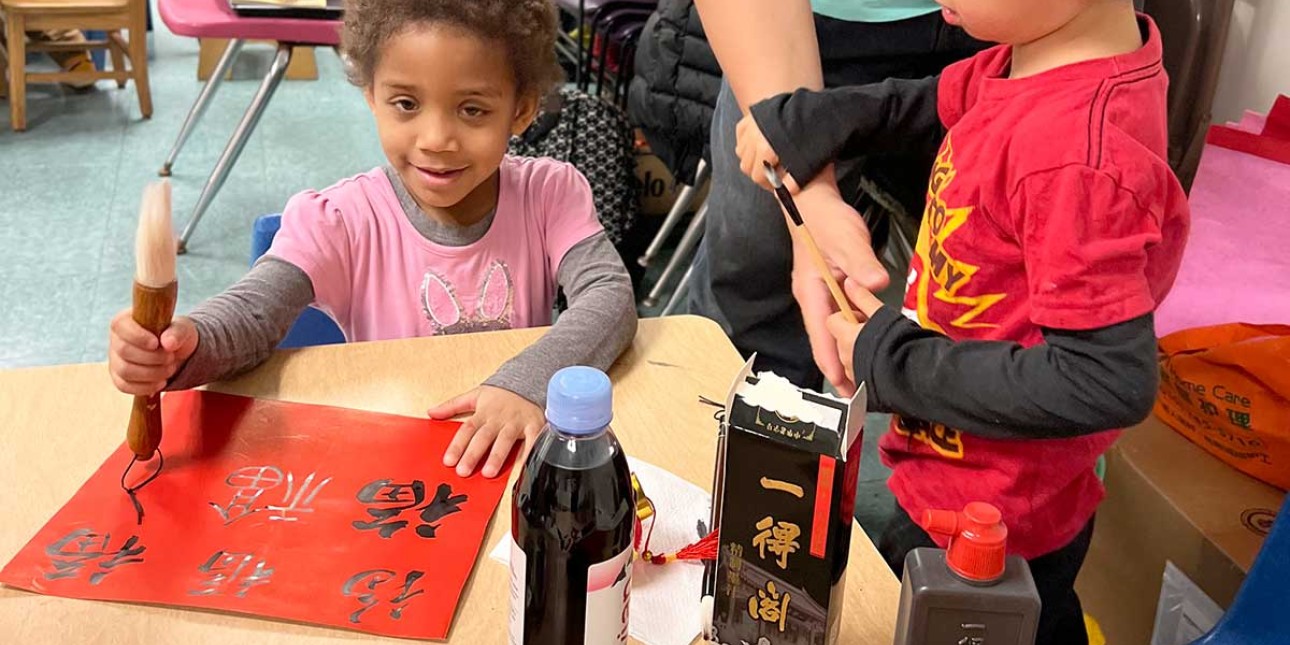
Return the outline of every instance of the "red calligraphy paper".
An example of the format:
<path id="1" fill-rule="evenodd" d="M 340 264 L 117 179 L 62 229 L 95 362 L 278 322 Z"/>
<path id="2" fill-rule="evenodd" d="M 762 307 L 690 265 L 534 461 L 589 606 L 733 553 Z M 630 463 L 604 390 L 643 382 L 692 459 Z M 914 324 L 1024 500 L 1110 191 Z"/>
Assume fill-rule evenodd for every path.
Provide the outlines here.
<path id="1" fill-rule="evenodd" d="M 461 478 L 442 464 L 442 454 L 460 424 L 195 391 L 163 396 L 165 470 L 137 494 L 146 514 L 141 526 L 120 481 L 132 454 L 121 446 L 0 573 L 0 583 L 44 594 L 89 599 L 141 602 L 221 610 L 354 629 L 388 636 L 444 639 L 507 480 L 507 476 Z M 130 480 L 147 474 L 137 465 Z"/>

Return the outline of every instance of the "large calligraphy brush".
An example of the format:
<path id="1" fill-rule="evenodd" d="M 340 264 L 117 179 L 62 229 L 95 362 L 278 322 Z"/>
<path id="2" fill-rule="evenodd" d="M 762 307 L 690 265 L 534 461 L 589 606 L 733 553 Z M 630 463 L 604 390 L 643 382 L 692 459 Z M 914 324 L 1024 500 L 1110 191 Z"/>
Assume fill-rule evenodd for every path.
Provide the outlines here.
<path id="1" fill-rule="evenodd" d="M 852 324 L 860 324 L 840 286 L 834 276 L 815 240 L 806 226 L 791 194 L 770 163 L 763 162 L 765 174 L 771 184 L 778 199 L 804 241 L 810 254 L 844 318 Z"/>
<path id="2" fill-rule="evenodd" d="M 159 338 L 171 323 L 177 299 L 176 251 L 171 212 L 171 193 L 169 181 L 163 180 L 146 186 L 141 204 L 136 239 L 136 273 L 133 288 L 133 320 Z M 134 456 L 122 477 L 122 487 L 128 493 L 138 515 L 138 523 L 142 523 L 143 509 L 135 493 L 160 473 L 164 460 L 158 448 L 162 437 L 162 425 L 159 393 L 148 396 L 135 396 L 127 433 L 127 442 Z M 134 464 L 151 460 L 155 454 L 159 462 L 153 473 L 137 485 L 127 487 L 126 478 Z"/>

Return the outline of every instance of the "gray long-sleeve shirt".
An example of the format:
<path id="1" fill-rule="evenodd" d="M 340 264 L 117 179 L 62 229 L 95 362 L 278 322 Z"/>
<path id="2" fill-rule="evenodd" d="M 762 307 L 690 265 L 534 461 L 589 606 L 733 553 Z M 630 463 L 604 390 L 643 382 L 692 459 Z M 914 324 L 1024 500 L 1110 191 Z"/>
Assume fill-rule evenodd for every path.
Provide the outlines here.
<path id="1" fill-rule="evenodd" d="M 540 406 L 545 404 L 547 382 L 556 371 L 571 365 L 588 365 L 606 370 L 630 344 L 638 326 L 631 279 L 607 236 L 602 231 L 574 245 L 559 263 L 557 281 L 570 304 L 542 339 L 503 365 L 484 384 L 509 390 Z M 175 391 L 233 377 L 265 361 L 303 310 L 315 299 L 312 281 L 302 269 L 277 257 L 265 256 L 241 280 L 222 293 L 202 303 L 190 315 L 199 333 L 199 346 L 167 387 Z M 434 221 L 416 204 L 393 169 L 385 169 L 409 222 L 428 240 L 447 246 L 465 246 L 480 240 L 493 224 L 495 212 L 472 226 L 458 227 Z"/>

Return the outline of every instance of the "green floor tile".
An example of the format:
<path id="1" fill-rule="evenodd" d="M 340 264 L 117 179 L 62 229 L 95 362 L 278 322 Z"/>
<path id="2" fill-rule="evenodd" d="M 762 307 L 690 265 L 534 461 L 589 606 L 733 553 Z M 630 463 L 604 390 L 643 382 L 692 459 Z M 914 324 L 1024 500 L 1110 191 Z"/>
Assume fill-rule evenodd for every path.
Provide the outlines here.
<path id="1" fill-rule="evenodd" d="M 158 20 L 149 69 L 155 111 L 152 119 L 142 120 L 133 84 L 118 90 L 113 82 L 101 82 L 90 92 L 70 92 L 53 85 L 32 89 L 28 132 L 9 131 L 6 102 L 0 100 L 0 281 L 0 297 L 12 306 L 0 316 L 0 368 L 102 360 L 106 352 L 107 321 L 129 302 L 134 262 L 134 236 L 140 195 L 161 166 L 202 84 L 196 79 L 197 41 L 170 35 Z M 225 288 L 247 271 L 252 221 L 263 213 L 280 212 L 293 193 L 308 188 L 320 188 L 384 162 L 372 121 L 359 90 L 347 84 L 340 61 L 329 50 L 318 50 L 319 81 L 283 81 L 228 180 L 193 237 L 190 254 L 179 259 L 181 313 Z M 183 151 L 172 178 L 177 232 L 186 224 L 207 178 L 250 102 L 271 59 L 273 48 L 248 45 L 235 68 L 235 79 L 224 83 Z"/>

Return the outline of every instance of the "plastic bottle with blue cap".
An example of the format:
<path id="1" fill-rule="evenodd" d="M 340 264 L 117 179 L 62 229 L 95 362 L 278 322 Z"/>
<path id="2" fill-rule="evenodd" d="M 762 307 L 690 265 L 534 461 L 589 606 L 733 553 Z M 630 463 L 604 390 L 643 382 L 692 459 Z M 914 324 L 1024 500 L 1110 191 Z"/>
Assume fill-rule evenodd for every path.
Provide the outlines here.
<path id="1" fill-rule="evenodd" d="M 606 374 L 591 367 L 569 367 L 555 374 L 549 385 L 546 411 L 547 425 L 535 441 L 513 490 L 512 521 L 510 644 L 515 645 L 627 643 L 635 522 L 635 506 L 630 471 L 621 446 L 609 427 L 612 417 L 612 386 Z"/>

